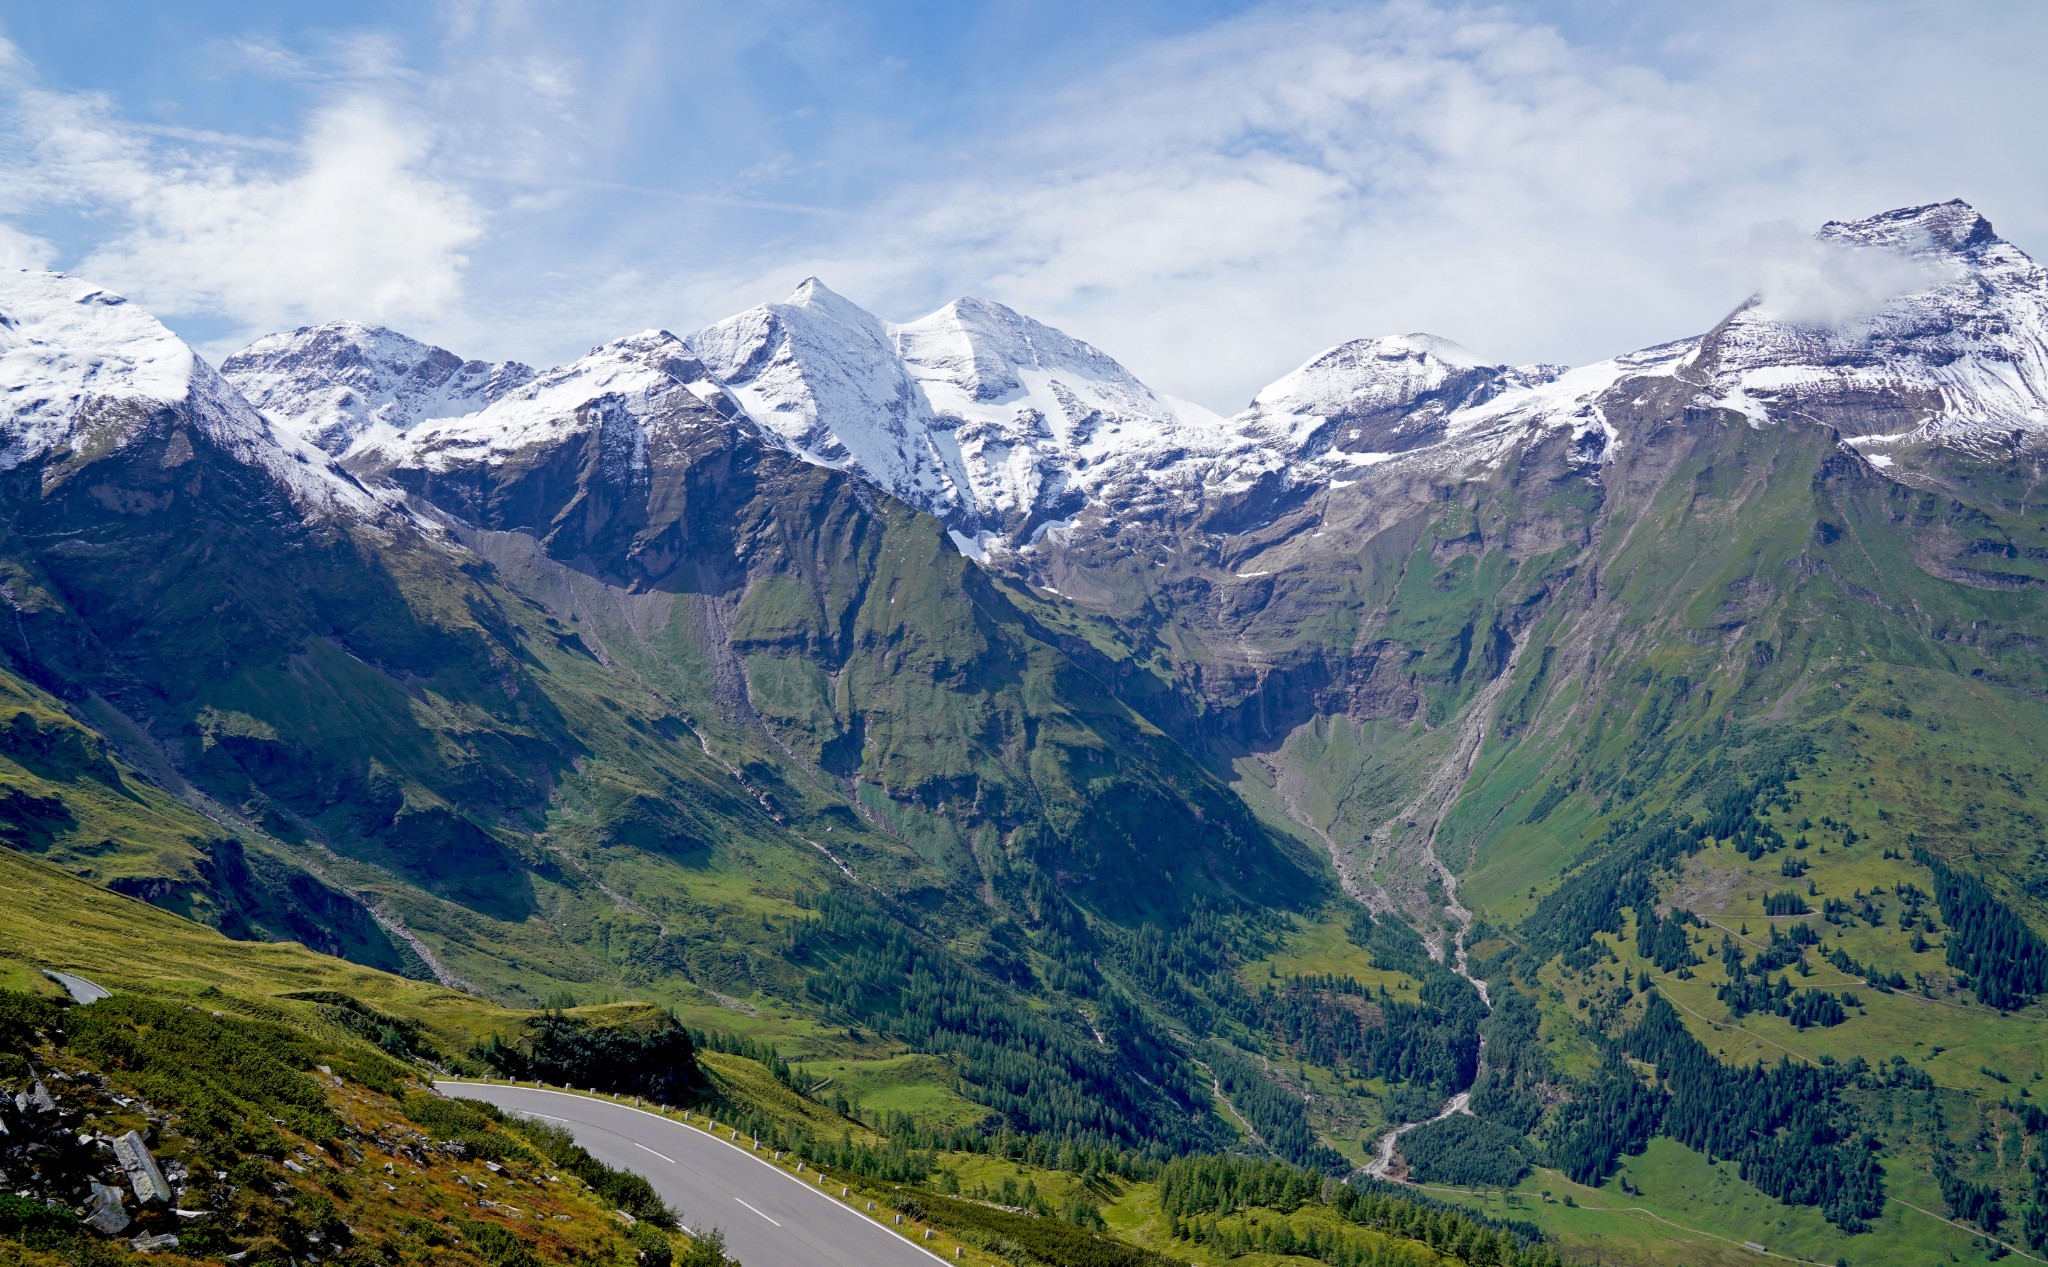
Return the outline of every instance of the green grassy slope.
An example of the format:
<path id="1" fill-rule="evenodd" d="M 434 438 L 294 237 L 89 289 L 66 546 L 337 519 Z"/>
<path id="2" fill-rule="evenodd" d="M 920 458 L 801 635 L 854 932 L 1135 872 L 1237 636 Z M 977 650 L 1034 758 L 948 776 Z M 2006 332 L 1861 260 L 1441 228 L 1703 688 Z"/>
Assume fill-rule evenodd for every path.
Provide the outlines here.
<path id="1" fill-rule="evenodd" d="M 1605 479 L 1616 492 L 1637 480 L 1600 524 L 1596 553 L 1527 632 L 1528 646 L 1490 724 L 1488 744 L 1439 837 L 1439 848 L 1465 872 L 1464 896 L 1485 919 L 1522 928 L 1495 964 L 1553 1007 L 1557 1052 L 1627 1032 L 1654 986 L 1715 1058 L 1730 1064 L 1906 1061 L 1927 1086 L 1893 1076 L 1841 1093 L 1849 1118 L 1877 1140 L 1890 1195 L 1936 1213 L 1972 1219 L 1932 1175 L 1997 1190 L 2006 1218 L 1977 1222 L 2019 1246 L 2041 1235 L 2019 1225 L 2036 1187 L 2025 1162 L 2043 1146 L 2007 1103 L 2029 1098 L 2047 1009 L 2024 994 L 2016 1011 L 1988 1006 L 1944 950 L 1960 933 L 1932 897 L 1938 879 L 1917 850 L 1984 881 L 1992 898 L 2021 923 L 2048 929 L 2040 886 L 2041 664 L 2031 638 L 2047 615 L 2029 548 L 2042 527 L 2001 502 L 1899 486 L 1834 450 L 1825 432 L 1707 420 L 1650 442 Z M 1798 925 L 1817 943 L 1791 967 L 1752 977 L 1853 999 L 1840 1022 L 1799 1027 L 1734 995 L 1720 952 L 1730 942 L 1752 961 Z M 1883 1262 L 1887 1237 L 1951 1249 L 1961 1233 L 1893 1203 L 1872 1230 L 1853 1237 L 1819 1223 L 1809 1256 Z M 1662 911 L 1689 912 L 1692 966 L 1655 965 L 1636 934 L 1645 912 L 1622 893 L 1645 881 Z M 1651 1208 L 1710 1230 L 1723 1226 L 1683 1199 L 1683 1185 L 1641 1184 Z M 1648 843 L 1668 826 L 1701 834 L 1674 851 Z M 1589 955 L 1574 943 L 1605 922 Z M 1873 988 L 1873 973 L 1905 988 Z"/>
<path id="2" fill-rule="evenodd" d="M 1212 1025 L 1175 1030 L 1141 980 L 1098 972 L 1098 948 L 1203 907 L 1242 912 L 1314 906 L 1325 892 L 1322 865 L 1095 677 L 948 543 L 936 523 L 847 479 L 750 446 L 721 422 L 660 461 L 653 483 L 605 488 L 571 445 L 419 489 L 480 521 L 442 536 L 401 521 L 356 524 L 302 519 L 261 476 L 173 425 L 18 498 L 0 552 L 20 582 L 13 693 L 30 702 L 21 753 L 45 727 L 105 756 L 106 771 L 18 779 L 66 827 L 23 828 L 52 861 L 249 936 L 293 937 L 513 1005 L 646 998 L 843 1063 L 884 1099 L 938 1076 L 956 1104 L 1023 1107 L 1004 1070 L 972 1055 L 1026 1027 L 1042 1035 L 1055 1081 L 1159 1075 L 1180 1106 L 1142 1128 L 1210 1132 L 1192 1046 Z M 828 898 L 905 937 L 924 965 L 985 1005 L 932 1025 L 897 987 L 842 998 L 819 986 L 844 950 L 822 951 L 805 931 Z M 1062 974 L 1069 1006 L 1037 1000 L 1048 972 Z M 136 492 L 108 515 L 107 488 Z"/>
<path id="3" fill-rule="evenodd" d="M 137 1128 L 195 1218 L 125 1202 L 131 1225 L 111 1239 L 81 1228 L 68 1208 L 46 1211 L 42 1197 L 69 1202 L 76 1174 L 99 1174 L 109 1154 L 33 1143 L 45 1117 L 16 1115 L 8 1142 L 31 1150 L 10 1160 L 10 1187 L 31 1194 L 0 1211 L 0 1261 L 28 1264 L 241 1261 L 278 1264 L 311 1255 L 342 1263 L 633 1263 L 654 1237 L 671 1253 L 683 1244 L 658 1230 L 630 1235 L 612 1212 L 622 1196 L 574 1177 L 568 1158 L 504 1126 L 464 1117 L 424 1090 L 429 1071 L 374 1044 L 378 1026 L 445 1060 L 485 1033 L 516 1030 L 523 1017 L 477 999 L 281 943 L 240 942 L 16 853 L 0 857 L 0 1080 L 11 1096 L 39 1081 L 51 1088 L 62 1130 L 109 1138 Z M 71 1010 L 45 968 L 75 971 L 114 991 L 109 999 Z M 130 1238 L 176 1235 L 177 1248 L 138 1255 Z"/>

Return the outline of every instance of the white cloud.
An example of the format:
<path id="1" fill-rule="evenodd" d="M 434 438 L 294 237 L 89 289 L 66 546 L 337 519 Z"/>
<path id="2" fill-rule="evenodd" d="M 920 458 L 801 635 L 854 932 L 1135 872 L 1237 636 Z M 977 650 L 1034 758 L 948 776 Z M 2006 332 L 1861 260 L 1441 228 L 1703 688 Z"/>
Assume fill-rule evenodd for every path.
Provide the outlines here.
<path id="1" fill-rule="evenodd" d="M 1891 299 L 1924 290 L 1955 274 L 1952 260 L 1813 236 L 1788 222 L 1755 227 L 1736 254 L 1742 273 L 1753 281 L 1759 315 L 1793 324 L 1839 329 L 1871 315 Z"/>
<path id="2" fill-rule="evenodd" d="M 165 171 L 145 165 L 122 175 L 135 192 L 127 202 L 132 225 L 85 259 L 83 271 L 119 282 L 145 301 L 174 312 L 212 311 L 252 326 L 282 326 L 312 314 L 346 313 L 377 322 L 437 317 L 459 298 L 467 249 L 482 232 L 482 214 L 465 193 L 440 183 L 420 169 L 428 148 L 426 137 L 374 100 L 337 102 L 317 115 L 304 140 L 296 170 L 284 176 L 247 175 L 229 166 Z"/>
<path id="3" fill-rule="evenodd" d="M 0 269 L 48 269 L 56 253 L 50 242 L 0 222 Z"/>
<path id="4" fill-rule="evenodd" d="M 1502 12 L 1405 1 L 1367 7 L 1272 7 L 1142 52 L 1055 99 L 1016 132 L 873 210 L 836 241 L 818 241 L 735 288 L 757 301 L 816 271 L 840 290 L 901 318 L 965 290 L 1000 299 L 1100 344 L 1162 388 L 1232 410 L 1258 387 L 1337 340 L 1396 331 L 1434 330 L 1496 359 L 1580 362 L 1705 328 L 1745 295 L 1721 266 L 1714 245 L 1763 220 L 1849 218 L 1904 204 L 2006 191 L 2013 204 L 1986 203 L 1992 214 L 2029 212 L 2048 198 L 2041 142 L 2023 122 L 2048 105 L 2039 74 L 1975 39 L 1972 24 L 2016 10 L 1917 3 L 1737 8 L 1678 31 L 1647 60 L 1574 44 L 1551 27 Z M 1850 278 L 1875 274 L 1834 261 L 1808 280 L 1835 288 L 1822 314 L 1851 303 Z M 1914 75 L 1873 77 L 1863 68 L 1896 59 L 1908 31 L 1919 31 Z"/>
<path id="5" fill-rule="evenodd" d="M 434 129 L 401 104 L 361 91 L 334 97 L 314 110 L 302 135 L 289 145 L 247 143 L 127 123 L 98 95 L 60 92 L 13 81 L 9 211 L 78 207 L 110 223 L 109 231 L 69 267 L 123 291 L 168 316 L 210 316 L 252 333 L 341 315 L 394 323 L 434 319 L 460 302 L 468 252 L 484 232 L 485 214 L 468 193 L 433 174 Z M 200 148 L 166 148 L 164 139 L 197 139 Z"/>

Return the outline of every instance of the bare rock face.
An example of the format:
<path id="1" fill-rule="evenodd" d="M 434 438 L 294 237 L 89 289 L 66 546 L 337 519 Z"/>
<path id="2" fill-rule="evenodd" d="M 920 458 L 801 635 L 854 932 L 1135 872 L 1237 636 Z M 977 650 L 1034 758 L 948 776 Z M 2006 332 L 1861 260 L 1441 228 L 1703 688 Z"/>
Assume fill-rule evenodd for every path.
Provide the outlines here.
<path id="1" fill-rule="evenodd" d="M 539 374 L 475 414 L 421 422 L 404 434 L 360 444 L 348 454 L 347 464 L 367 481 L 394 484 L 466 524 L 497 531 L 526 533 L 538 539 L 551 556 L 600 570 L 630 586 L 648 588 L 662 583 L 690 548 L 682 533 L 716 536 L 727 530 L 713 518 L 694 515 L 691 469 L 712 455 L 760 447 L 738 410 L 679 339 L 661 332 L 648 332 L 601 347 L 575 363 Z"/>

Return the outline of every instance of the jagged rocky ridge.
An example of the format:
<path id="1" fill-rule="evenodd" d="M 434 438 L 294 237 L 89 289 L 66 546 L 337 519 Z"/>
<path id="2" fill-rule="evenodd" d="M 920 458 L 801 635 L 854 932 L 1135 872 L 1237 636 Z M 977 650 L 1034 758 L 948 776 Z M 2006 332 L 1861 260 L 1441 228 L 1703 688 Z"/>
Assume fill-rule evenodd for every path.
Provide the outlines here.
<path id="1" fill-rule="evenodd" d="M 1026 548 L 1089 509 L 1108 522 L 1240 523 L 1247 492 L 1350 487 L 1369 469 L 1395 460 L 1470 467 L 1535 429 L 1566 427 L 1595 454 L 1605 440 L 1601 400 L 1624 379 L 1667 375 L 1697 387 L 1695 408 L 1731 407 L 1758 421 L 1827 422 L 1871 453 L 1923 439 L 1970 446 L 2048 428 L 2042 269 L 1959 201 L 1824 226 L 1820 242 L 1919 263 L 1918 283 L 1836 326 L 1785 319 L 1760 295 L 1705 335 L 1581 368 L 1494 365 L 1443 338 L 1418 334 L 1356 340 L 1323 353 L 1260 392 L 1243 412 L 1227 420 L 1153 390 L 1101 352 L 994 302 L 965 298 L 903 326 L 883 322 L 810 278 L 791 295 L 677 339 L 653 331 L 618 342 L 538 379 L 524 366 L 469 361 L 389 332 L 345 322 L 266 338 L 225 361 L 224 372 L 284 430 L 339 456 L 375 451 L 379 468 L 421 464 L 452 445 L 508 452 L 587 399 L 617 390 L 625 406 L 682 388 L 807 461 L 851 472 L 949 523 L 968 550 Z M 668 363 L 652 371 L 647 349 L 672 343 Z M 593 375 L 636 372 L 652 379 L 601 383 Z"/>

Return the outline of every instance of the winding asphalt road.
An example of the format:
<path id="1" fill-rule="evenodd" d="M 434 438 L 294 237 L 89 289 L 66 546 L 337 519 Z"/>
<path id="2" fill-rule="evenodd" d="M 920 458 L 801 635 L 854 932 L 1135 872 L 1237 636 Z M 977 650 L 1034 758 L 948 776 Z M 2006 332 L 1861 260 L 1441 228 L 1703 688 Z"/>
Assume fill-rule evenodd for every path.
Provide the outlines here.
<path id="1" fill-rule="evenodd" d="M 753 1155 L 748 1149 L 652 1113 L 572 1093 L 503 1085 L 442 1081 L 434 1084 L 443 1094 L 483 1100 L 509 1112 L 541 1118 L 570 1129 L 579 1144 L 605 1164 L 644 1176 L 692 1229 L 712 1225 L 725 1229 L 728 1253 L 746 1267 L 929 1267 L 940 1260 L 839 1201 L 836 1186 L 830 1195 Z"/>

